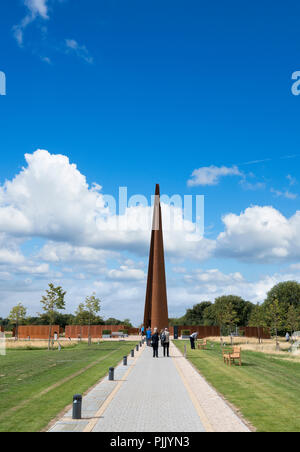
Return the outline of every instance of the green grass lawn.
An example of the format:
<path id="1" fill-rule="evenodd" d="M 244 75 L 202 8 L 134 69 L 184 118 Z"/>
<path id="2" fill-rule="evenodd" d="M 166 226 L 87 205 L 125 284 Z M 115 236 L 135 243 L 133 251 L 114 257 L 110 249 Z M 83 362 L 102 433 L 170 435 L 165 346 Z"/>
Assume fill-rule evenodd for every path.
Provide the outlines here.
<path id="1" fill-rule="evenodd" d="M 117 365 L 125 355 L 129 354 L 137 342 L 119 342 L 103 342 L 98 345 L 79 344 L 71 348 L 67 348 L 60 351 L 34 350 L 7 350 L 7 356 L 0 356 L 0 432 L 36 432 L 41 430 L 62 410 L 71 403 L 74 394 L 85 392 L 107 374 L 109 367 Z"/>
<path id="2" fill-rule="evenodd" d="M 242 358 L 243 366 L 228 366 L 223 363 L 220 345 L 215 343 L 209 343 L 208 350 L 192 350 L 188 347 L 187 357 L 214 388 L 239 409 L 243 416 L 247 419 L 261 432 L 300 432 L 300 362 L 287 359 L 291 355 L 283 356 L 265 354 L 260 352 L 246 351 L 242 352 Z M 183 352 L 185 341 L 174 341 L 178 348 Z"/>

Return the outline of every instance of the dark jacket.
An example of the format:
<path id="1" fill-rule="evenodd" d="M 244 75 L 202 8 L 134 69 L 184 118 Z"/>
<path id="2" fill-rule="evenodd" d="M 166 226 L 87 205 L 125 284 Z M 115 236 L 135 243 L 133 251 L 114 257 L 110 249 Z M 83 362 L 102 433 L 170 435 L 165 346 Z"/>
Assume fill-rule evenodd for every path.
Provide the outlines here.
<path id="1" fill-rule="evenodd" d="M 159 337 L 158 333 L 154 333 L 151 338 L 152 346 L 154 347 L 158 347 L 159 341 Z"/>

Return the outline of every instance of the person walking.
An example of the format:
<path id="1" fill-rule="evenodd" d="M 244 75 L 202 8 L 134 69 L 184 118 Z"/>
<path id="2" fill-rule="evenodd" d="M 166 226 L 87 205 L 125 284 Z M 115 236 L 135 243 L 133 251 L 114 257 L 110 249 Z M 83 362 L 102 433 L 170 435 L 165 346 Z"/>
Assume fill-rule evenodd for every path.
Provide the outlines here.
<path id="1" fill-rule="evenodd" d="M 159 340 L 159 336 L 157 328 L 155 328 L 154 331 L 154 333 L 151 338 L 151 342 L 153 349 L 153 358 L 157 357 L 158 359 L 158 354 Z"/>
<path id="2" fill-rule="evenodd" d="M 152 334 L 151 329 L 149 326 L 148 329 L 146 331 L 146 335 L 147 345 L 150 346 L 151 344 L 151 338 Z"/>
<path id="3" fill-rule="evenodd" d="M 163 347 L 164 353 L 164 358 L 167 354 L 167 357 L 169 357 L 169 353 L 170 339 L 170 334 L 167 328 L 165 328 L 164 333 Z"/>
<path id="4" fill-rule="evenodd" d="M 195 342 L 197 339 L 198 334 L 197 332 L 193 332 L 190 336 L 191 349 L 195 349 Z"/>

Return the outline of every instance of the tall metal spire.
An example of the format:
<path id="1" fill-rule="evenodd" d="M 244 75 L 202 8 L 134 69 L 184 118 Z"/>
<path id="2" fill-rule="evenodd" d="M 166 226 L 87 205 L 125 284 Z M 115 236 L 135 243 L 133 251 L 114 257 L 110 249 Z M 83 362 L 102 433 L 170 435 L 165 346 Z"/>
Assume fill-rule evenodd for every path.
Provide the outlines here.
<path id="1" fill-rule="evenodd" d="M 146 295 L 144 321 L 144 326 L 153 328 L 157 327 L 159 330 L 168 327 L 168 313 L 167 294 L 165 270 L 164 247 L 163 241 L 162 218 L 160 199 L 160 188 L 158 184 L 156 186 L 152 230 L 150 250 L 149 258 L 148 277 Z"/>

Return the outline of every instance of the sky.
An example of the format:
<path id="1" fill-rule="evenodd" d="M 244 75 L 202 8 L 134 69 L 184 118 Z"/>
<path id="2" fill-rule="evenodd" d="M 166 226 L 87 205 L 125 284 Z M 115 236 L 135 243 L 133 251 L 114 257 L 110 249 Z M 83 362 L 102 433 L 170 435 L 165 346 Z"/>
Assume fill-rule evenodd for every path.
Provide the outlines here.
<path id="1" fill-rule="evenodd" d="M 151 217 L 151 208 L 138 204 L 123 211 L 110 212 L 105 195 L 112 195 L 118 201 L 119 187 L 127 187 L 128 196 L 143 195 L 149 200 L 158 182 L 164 195 L 204 195 L 204 238 L 191 242 L 190 234 L 195 226 L 195 211 L 184 231 L 164 230 L 169 308 L 170 317 L 180 316 L 194 304 L 226 294 L 234 294 L 256 303 L 263 301 L 269 289 L 282 280 L 300 280 L 300 222 L 299 199 L 300 136 L 299 132 L 300 98 L 292 93 L 292 74 L 300 69 L 300 3 L 294 0 L 287 3 L 263 0 L 258 2 L 179 0 L 150 1 L 122 0 L 8 0 L 1 2 L 0 27 L 0 71 L 6 75 L 6 95 L 0 97 L 0 316 L 5 317 L 16 303 L 22 302 L 33 316 L 40 311 L 40 301 L 50 281 L 66 289 L 67 312 L 74 312 L 79 303 L 94 291 L 101 300 L 103 317 L 130 318 L 135 325 L 141 324 L 143 314 L 151 228 L 136 231 L 136 220 Z M 179 206 L 163 204 L 164 222 L 170 214 L 180 219 L 182 212 Z M 127 229 L 104 228 L 105 220 L 116 221 L 127 218 Z"/>

